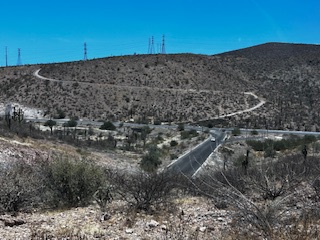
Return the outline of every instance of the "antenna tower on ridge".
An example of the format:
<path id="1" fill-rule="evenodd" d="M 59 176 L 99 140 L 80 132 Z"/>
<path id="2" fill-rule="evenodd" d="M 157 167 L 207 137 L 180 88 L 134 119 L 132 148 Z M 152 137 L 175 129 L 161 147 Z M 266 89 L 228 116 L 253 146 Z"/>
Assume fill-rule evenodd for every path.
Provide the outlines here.
<path id="1" fill-rule="evenodd" d="M 162 43 L 161 52 L 162 54 L 166 54 L 165 45 L 165 35 L 163 35 L 162 39 Z"/>
<path id="2" fill-rule="evenodd" d="M 22 65 L 21 56 L 21 50 L 22 49 L 18 48 L 18 55 L 17 66 L 21 66 Z"/>
<path id="3" fill-rule="evenodd" d="M 84 46 L 84 61 L 87 61 L 87 45 L 85 41 Z"/>

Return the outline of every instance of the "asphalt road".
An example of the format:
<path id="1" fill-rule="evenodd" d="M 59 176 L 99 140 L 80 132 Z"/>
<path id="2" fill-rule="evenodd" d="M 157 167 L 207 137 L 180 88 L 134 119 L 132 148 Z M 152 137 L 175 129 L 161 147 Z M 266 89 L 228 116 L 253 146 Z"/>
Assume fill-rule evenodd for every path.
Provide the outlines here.
<path id="1" fill-rule="evenodd" d="M 220 143 L 222 143 L 225 137 L 225 133 L 216 131 L 213 135 L 215 137 L 216 141 L 212 142 L 210 138 L 205 141 L 204 142 L 193 149 L 192 149 L 187 153 L 176 160 L 175 162 L 168 166 L 167 170 L 179 173 L 183 173 L 185 175 L 190 176 L 194 175 L 197 171 L 207 159 L 209 156 L 216 148 Z"/>

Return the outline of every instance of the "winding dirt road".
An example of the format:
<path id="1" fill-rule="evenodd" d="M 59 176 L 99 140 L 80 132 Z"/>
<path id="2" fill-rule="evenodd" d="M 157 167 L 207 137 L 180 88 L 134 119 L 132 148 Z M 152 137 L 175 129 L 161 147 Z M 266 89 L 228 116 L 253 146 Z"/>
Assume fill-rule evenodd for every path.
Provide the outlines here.
<path id="1" fill-rule="evenodd" d="M 106 84 L 94 83 L 84 82 L 65 80 L 59 80 L 45 77 L 40 75 L 39 73 L 42 69 L 38 69 L 32 74 L 37 78 L 38 78 L 42 80 L 46 80 L 54 82 L 58 82 L 75 83 L 75 82 L 84 84 L 93 85 L 97 85 L 123 88 L 138 89 L 136 88 L 143 89 L 155 89 L 168 91 L 181 92 L 186 92 L 197 91 L 194 89 L 181 89 L 163 88 L 159 88 L 143 86 L 126 86 L 120 85 Z M 222 115 L 215 117 L 212 118 L 215 119 L 219 119 L 232 116 L 241 114 L 246 112 L 250 112 L 255 110 L 259 108 L 267 102 L 261 98 L 260 98 L 255 94 L 252 92 L 244 92 L 244 94 L 252 96 L 260 101 L 258 104 L 250 108 L 242 110 L 228 114 Z M 198 92 L 212 92 L 214 91 L 205 90 L 201 90 Z"/>

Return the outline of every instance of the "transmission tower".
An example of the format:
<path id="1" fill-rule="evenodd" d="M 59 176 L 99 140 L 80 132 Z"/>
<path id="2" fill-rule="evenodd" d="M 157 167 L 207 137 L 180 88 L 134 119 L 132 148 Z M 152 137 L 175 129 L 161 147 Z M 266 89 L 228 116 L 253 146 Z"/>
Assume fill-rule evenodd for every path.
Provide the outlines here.
<path id="1" fill-rule="evenodd" d="M 166 54 L 165 45 L 165 35 L 163 35 L 162 39 L 162 43 L 161 52 L 162 54 Z"/>
<path id="2" fill-rule="evenodd" d="M 84 46 L 84 61 L 87 61 L 87 46 L 85 41 Z"/>
<path id="3" fill-rule="evenodd" d="M 7 47 L 5 47 L 5 57 L 6 67 L 8 67 L 8 56 Z"/>
<path id="4" fill-rule="evenodd" d="M 151 54 L 154 54 L 155 53 L 154 44 L 154 38 L 152 35 L 151 42 Z"/>
<path id="5" fill-rule="evenodd" d="M 151 41 L 149 37 L 149 41 L 148 54 L 154 54 L 155 53 L 154 44 L 154 38 L 152 35 L 151 39 Z"/>
<path id="6" fill-rule="evenodd" d="M 151 44 L 151 39 L 149 37 L 148 48 L 148 52 L 146 53 L 150 54 Z"/>
<path id="7" fill-rule="evenodd" d="M 22 65 L 21 56 L 21 50 L 22 49 L 18 48 L 18 55 L 17 66 L 21 66 Z"/>

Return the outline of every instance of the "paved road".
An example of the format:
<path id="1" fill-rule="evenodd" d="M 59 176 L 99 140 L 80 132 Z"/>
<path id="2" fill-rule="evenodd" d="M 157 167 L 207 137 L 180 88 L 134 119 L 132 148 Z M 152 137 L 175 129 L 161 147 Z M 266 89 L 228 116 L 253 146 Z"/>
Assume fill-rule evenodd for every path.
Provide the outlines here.
<path id="1" fill-rule="evenodd" d="M 250 134 L 253 131 L 255 131 L 259 133 L 267 135 L 268 134 L 285 134 L 302 135 L 316 135 L 314 136 L 320 135 L 320 132 L 303 131 L 285 130 L 281 130 L 263 129 L 250 129 L 240 128 L 241 133 L 245 133 L 246 132 Z M 234 128 L 224 128 L 225 131 L 227 131 L 231 132 Z M 221 128 L 212 128 L 218 130 L 223 129 Z"/>
<path id="2" fill-rule="evenodd" d="M 205 141 L 204 142 L 188 152 L 188 153 L 184 155 L 179 158 L 173 163 L 166 168 L 170 171 L 180 172 L 188 176 L 193 176 L 202 165 L 216 148 L 217 146 L 223 142 L 226 135 L 224 132 L 216 131 L 213 134 L 216 140 L 215 142 L 211 141 L 211 139 L 210 138 Z"/>

